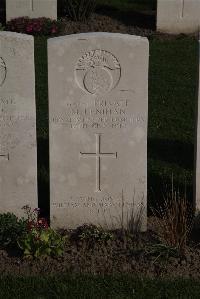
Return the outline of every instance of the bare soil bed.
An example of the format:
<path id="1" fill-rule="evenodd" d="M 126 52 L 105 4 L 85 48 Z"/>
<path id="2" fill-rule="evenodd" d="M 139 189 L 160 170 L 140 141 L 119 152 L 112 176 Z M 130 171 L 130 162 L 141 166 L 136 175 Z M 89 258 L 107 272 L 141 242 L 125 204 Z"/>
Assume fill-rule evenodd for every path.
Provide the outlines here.
<path id="1" fill-rule="evenodd" d="M 154 25 L 154 20 L 148 21 L 146 25 L 144 21 L 144 26 L 141 26 L 140 22 L 138 22 L 138 19 L 134 20 L 134 15 L 127 16 L 127 18 L 123 17 L 116 16 L 116 18 L 110 15 L 94 13 L 88 21 L 84 22 L 76 22 L 71 20 L 70 18 L 66 17 L 62 19 L 63 25 L 64 23 L 63 29 L 61 34 L 63 35 L 80 33 L 93 32 L 103 32 L 120 33 L 125 34 L 136 35 L 150 38 L 153 37 L 164 39 L 174 39 L 179 38 L 184 34 L 178 35 L 173 35 L 156 32 L 156 29 Z M 145 18 L 145 14 L 143 17 Z"/>
<path id="2" fill-rule="evenodd" d="M 73 21 L 68 18 L 64 18 L 63 21 L 65 24 L 62 34 L 71 34 L 87 32 L 107 32 L 118 33 L 131 34 L 145 36 L 150 36 L 156 32 L 153 29 L 141 28 L 137 26 L 124 24 L 122 21 L 115 19 L 109 16 L 97 14 L 93 14 L 91 18 L 86 22 L 77 22 Z"/>
<path id="3" fill-rule="evenodd" d="M 184 255 L 181 255 L 176 252 L 168 251 L 164 245 L 165 250 L 152 250 L 161 242 L 157 233 L 158 229 L 156 225 L 157 221 L 153 216 L 149 219 L 148 232 L 132 235 L 130 234 L 126 235 L 119 231 L 113 232 L 113 239 L 106 242 L 79 240 L 81 239 L 75 237 L 74 231 L 62 233 L 68 235 L 68 240 L 66 244 L 63 256 L 58 258 L 42 257 L 40 259 L 24 258 L 21 253 L 14 250 L 5 251 L 0 249 L 0 275 L 6 275 L 10 274 L 15 275 L 43 275 L 67 273 L 80 273 L 101 274 L 109 274 L 130 273 L 135 275 L 151 277 L 187 277 L 200 278 L 200 244 L 193 236 L 186 248 Z M 196 232 L 197 237 L 200 232 Z"/>

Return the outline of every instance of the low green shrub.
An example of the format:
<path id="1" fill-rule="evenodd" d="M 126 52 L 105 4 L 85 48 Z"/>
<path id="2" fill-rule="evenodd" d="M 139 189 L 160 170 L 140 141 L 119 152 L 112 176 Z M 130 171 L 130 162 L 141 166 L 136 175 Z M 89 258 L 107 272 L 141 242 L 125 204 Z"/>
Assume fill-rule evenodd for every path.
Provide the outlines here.
<path id="1" fill-rule="evenodd" d="M 23 254 L 26 256 L 31 256 L 37 258 L 41 257 L 42 256 L 60 256 L 64 253 L 63 252 L 65 241 L 65 237 L 62 236 L 51 228 L 42 229 L 38 229 L 34 228 L 24 234 L 18 241 L 18 246 L 23 250 Z"/>
<path id="2" fill-rule="evenodd" d="M 145 251 L 145 255 L 155 257 L 154 262 L 156 261 L 160 262 L 162 261 L 166 261 L 171 257 L 177 258 L 180 257 L 180 253 L 179 252 L 176 248 L 160 243 L 156 244 L 151 244 L 146 246 Z"/>
<path id="3" fill-rule="evenodd" d="M 17 243 L 17 239 L 23 235 L 23 234 L 26 230 L 26 221 L 23 219 L 19 219 L 12 213 L 6 213 L 4 214 L 0 214 L 0 247 L 3 248 L 11 246 L 15 246 Z"/>
<path id="4" fill-rule="evenodd" d="M 74 231 L 72 235 L 72 238 L 78 240 L 84 240 L 90 242 L 99 242 L 99 243 L 108 241 L 113 239 L 113 237 L 114 237 L 112 233 L 105 231 L 100 227 L 98 227 L 92 224 L 84 224 L 84 225 L 77 227 Z"/>
<path id="5" fill-rule="evenodd" d="M 96 6 L 97 5 L 96 0 L 65 0 L 66 7 L 66 11 L 67 15 L 69 15 L 72 20 L 77 21 L 83 21 L 83 22 L 87 20 L 95 10 Z"/>
<path id="6" fill-rule="evenodd" d="M 0 22 L 0 31 L 4 31 L 5 29 L 5 28 Z"/>
<path id="7" fill-rule="evenodd" d="M 35 209 L 31 210 L 30 206 L 24 206 L 23 208 L 25 212 L 27 219 L 27 224 L 25 233 L 18 239 L 18 247 L 22 250 L 24 255 L 27 256 L 38 258 L 42 256 L 59 256 L 63 254 L 64 246 L 66 241 L 66 237 L 61 235 L 48 226 L 47 219 L 39 217 L 40 209 Z"/>

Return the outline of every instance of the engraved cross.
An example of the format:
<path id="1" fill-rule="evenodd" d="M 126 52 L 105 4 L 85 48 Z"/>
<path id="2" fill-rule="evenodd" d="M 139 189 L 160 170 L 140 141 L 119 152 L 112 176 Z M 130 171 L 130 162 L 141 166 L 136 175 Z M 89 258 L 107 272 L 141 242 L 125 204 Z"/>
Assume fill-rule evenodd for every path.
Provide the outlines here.
<path id="1" fill-rule="evenodd" d="M 182 0 L 181 14 L 182 19 L 184 16 L 185 4 L 185 0 Z"/>
<path id="2" fill-rule="evenodd" d="M 96 158 L 96 192 L 101 192 L 101 159 L 105 157 L 117 158 L 117 152 L 113 153 L 102 153 L 101 150 L 101 134 L 95 134 L 96 138 L 96 152 L 94 153 L 84 153 L 80 152 L 80 157 L 86 158 L 91 157 Z"/>
<path id="3" fill-rule="evenodd" d="M 30 0 L 30 7 L 33 12 L 34 10 L 34 0 Z"/>
<path id="4" fill-rule="evenodd" d="M 10 160 L 9 153 L 5 155 L 4 154 L 0 154 L 0 158 L 3 157 L 1 158 L 5 158 L 9 161 Z"/>

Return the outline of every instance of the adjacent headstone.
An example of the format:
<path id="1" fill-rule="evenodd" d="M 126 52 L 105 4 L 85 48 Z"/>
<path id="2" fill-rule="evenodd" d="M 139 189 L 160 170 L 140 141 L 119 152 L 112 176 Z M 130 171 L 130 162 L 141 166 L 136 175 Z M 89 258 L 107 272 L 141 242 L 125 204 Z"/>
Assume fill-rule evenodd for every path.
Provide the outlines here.
<path id="1" fill-rule="evenodd" d="M 189 33 L 198 32 L 200 25 L 200 0 L 157 0 L 157 31 L 175 34 L 184 33 Z"/>
<path id="2" fill-rule="evenodd" d="M 52 19 L 57 19 L 57 0 L 6 0 L 6 20 L 8 21 L 14 18 L 23 17 L 27 16 L 25 17 L 35 18 L 44 17 Z"/>
<path id="3" fill-rule="evenodd" d="M 147 176 L 147 128 L 148 94 L 148 62 L 149 52 L 147 39 L 130 35 L 103 33 L 87 33 L 55 38 L 48 40 L 49 95 L 50 135 L 50 187 L 51 209 L 51 224 L 55 227 L 64 227 L 72 228 L 85 223 L 91 223 L 111 228 L 129 225 L 134 222 L 141 222 L 141 230 L 146 230 L 146 198 Z"/>
<path id="4" fill-rule="evenodd" d="M 19 216 L 23 216 L 22 206 L 27 205 L 33 207 L 37 207 L 37 164 L 36 141 L 36 118 L 35 95 L 34 49 L 34 40 L 32 36 L 8 32 L 0 32 L 0 213 L 7 212 L 12 212 Z"/>
<path id="5" fill-rule="evenodd" d="M 200 39 L 199 41 L 199 76 L 198 81 L 199 79 L 198 86 L 198 102 L 197 117 L 196 119 L 197 123 L 197 127 L 196 136 L 197 134 L 196 143 L 196 151 L 195 155 L 196 169 L 195 195 L 195 199 L 196 211 L 199 212 L 200 212 Z"/>

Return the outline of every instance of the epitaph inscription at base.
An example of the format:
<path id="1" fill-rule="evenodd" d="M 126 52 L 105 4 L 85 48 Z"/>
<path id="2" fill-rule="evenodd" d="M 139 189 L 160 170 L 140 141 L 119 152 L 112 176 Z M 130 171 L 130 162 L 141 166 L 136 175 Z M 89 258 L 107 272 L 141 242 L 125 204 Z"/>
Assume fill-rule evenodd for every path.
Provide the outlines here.
<path id="1" fill-rule="evenodd" d="M 51 223 L 55 227 L 64 227 L 73 228 L 84 223 L 100 224 L 105 227 L 118 227 L 131 219 L 131 215 L 137 216 L 141 213 L 142 230 L 146 230 L 146 197 L 147 175 L 147 123 L 148 101 L 148 42 L 146 38 L 119 34 L 99 33 L 88 33 L 50 39 L 48 45 L 49 67 L 49 88 L 50 174 Z"/>
<path id="2" fill-rule="evenodd" d="M 36 118 L 35 95 L 34 51 L 34 41 L 33 37 L 27 35 L 8 32 L 0 32 L 0 213 L 11 212 L 19 216 L 24 216 L 22 208 L 25 204 L 34 208 L 37 207 L 37 161 L 36 138 Z"/>

